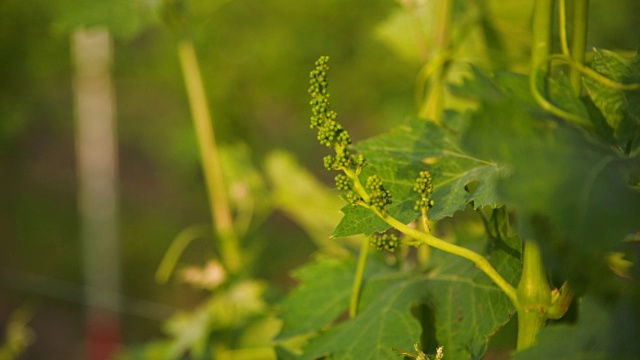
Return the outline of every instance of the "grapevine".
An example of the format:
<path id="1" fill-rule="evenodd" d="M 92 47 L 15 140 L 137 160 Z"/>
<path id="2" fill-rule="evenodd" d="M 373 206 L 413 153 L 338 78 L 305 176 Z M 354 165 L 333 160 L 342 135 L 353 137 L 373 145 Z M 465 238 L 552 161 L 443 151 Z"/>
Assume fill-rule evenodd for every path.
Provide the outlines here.
<path id="1" fill-rule="evenodd" d="M 364 187 L 358 177 L 362 169 L 367 163 L 363 154 L 353 155 L 348 148 L 351 142 L 345 130 L 337 121 L 337 113 L 330 109 L 328 85 L 329 56 L 322 56 L 315 62 L 315 68 L 310 73 L 310 84 L 309 93 L 312 98 L 310 102 L 312 113 L 310 127 L 318 129 L 318 138 L 321 144 L 332 147 L 336 153 L 335 157 L 330 155 L 324 158 L 325 167 L 329 170 L 340 170 L 344 173 L 335 177 L 337 189 L 347 191 L 345 198 L 352 206 L 361 206 L 372 211 L 389 225 L 407 237 L 407 241 L 401 242 L 389 235 L 372 235 L 371 245 L 377 248 L 391 250 L 400 245 L 412 245 L 417 247 L 427 245 L 465 258 L 475 263 L 477 267 L 490 277 L 494 282 L 509 298 L 517 309 L 520 305 L 514 287 L 501 276 L 484 257 L 473 251 L 438 238 L 427 232 L 419 231 L 388 214 L 388 206 L 392 204 L 392 195 L 378 175 L 374 174 L 368 177 Z M 429 171 L 421 171 L 415 182 L 414 189 L 421 197 L 416 202 L 415 210 L 420 210 L 426 223 L 427 211 L 436 203 L 430 197 L 434 189 Z M 362 260 L 366 253 L 362 250 L 352 297 L 350 315 L 355 316 L 360 284 L 364 266 Z"/>

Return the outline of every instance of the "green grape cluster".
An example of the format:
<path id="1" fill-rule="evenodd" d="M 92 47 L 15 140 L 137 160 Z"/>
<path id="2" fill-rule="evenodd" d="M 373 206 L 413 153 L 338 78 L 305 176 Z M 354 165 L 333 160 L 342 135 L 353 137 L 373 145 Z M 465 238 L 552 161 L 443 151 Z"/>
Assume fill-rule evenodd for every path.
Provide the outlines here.
<path id="1" fill-rule="evenodd" d="M 386 211 L 386 206 L 392 203 L 391 197 L 391 193 L 385 188 L 380 178 L 376 175 L 371 175 L 367 180 L 366 184 L 366 188 L 370 196 L 370 203 L 369 205 L 383 213 Z"/>
<path id="2" fill-rule="evenodd" d="M 315 67 L 310 73 L 310 86 L 308 91 L 312 98 L 310 102 L 312 113 L 310 127 L 318 130 L 317 138 L 320 144 L 333 148 L 337 154 L 334 156 L 329 155 L 324 158 L 324 166 L 329 170 L 343 170 L 348 168 L 355 167 L 355 171 L 358 173 L 365 163 L 363 156 L 353 156 L 347 148 L 352 142 L 348 133 L 344 128 L 337 120 L 337 113 L 330 109 L 327 74 L 329 70 L 328 62 L 329 56 L 322 56 L 315 62 Z"/>
<path id="3" fill-rule="evenodd" d="M 364 188 L 358 177 L 362 169 L 367 165 L 367 161 L 362 154 L 352 154 L 348 148 L 351 143 L 351 138 L 341 124 L 337 122 L 337 113 L 330 109 L 327 74 L 329 70 L 328 62 L 329 56 L 322 56 L 315 62 L 315 67 L 310 73 L 310 86 L 308 91 L 311 96 L 310 102 L 312 113 L 310 127 L 318 130 L 317 139 L 321 144 L 334 149 L 336 155 L 328 155 L 324 157 L 324 165 L 327 170 L 341 170 L 345 173 L 335 177 L 336 187 L 342 191 L 347 191 L 345 198 L 352 206 L 365 205 L 369 206 L 383 214 L 387 213 L 386 208 L 391 202 L 391 194 L 383 185 L 379 177 L 375 175 L 369 177 Z"/>
<path id="4" fill-rule="evenodd" d="M 433 207 L 435 204 L 434 200 L 430 198 L 430 197 L 433 192 L 433 187 L 431 174 L 427 171 L 421 171 L 414 185 L 413 190 L 419 193 L 421 197 L 416 203 L 414 207 L 415 210 L 419 210 L 425 212 L 429 209 Z"/>
<path id="5" fill-rule="evenodd" d="M 330 57 L 326 56 L 322 56 L 315 62 L 315 68 L 310 73 L 310 86 L 308 91 L 312 98 L 310 102 L 312 113 L 310 125 L 311 129 L 318 128 L 318 139 L 320 143 L 328 147 L 334 147 L 338 146 L 345 147 L 351 143 L 351 138 L 345 129 L 336 120 L 338 114 L 330 109 L 327 75 L 329 70 L 328 62 Z"/>
<path id="6" fill-rule="evenodd" d="M 315 69 L 310 72 L 310 87 L 308 91 L 312 98 L 310 104 L 312 108 L 312 115 L 310 128 L 313 129 L 317 127 L 323 126 L 325 121 L 327 112 L 329 112 L 329 94 L 327 88 L 327 74 L 329 70 L 328 62 L 330 57 L 326 56 L 322 56 L 315 62 Z M 335 117 L 332 114 L 332 118 L 337 117 L 337 113 Z"/>
<path id="7" fill-rule="evenodd" d="M 385 233 L 383 234 L 375 233 L 369 237 L 369 242 L 370 246 L 379 250 L 383 250 L 392 251 L 397 247 L 399 243 L 398 238 L 395 234 L 391 233 Z"/>

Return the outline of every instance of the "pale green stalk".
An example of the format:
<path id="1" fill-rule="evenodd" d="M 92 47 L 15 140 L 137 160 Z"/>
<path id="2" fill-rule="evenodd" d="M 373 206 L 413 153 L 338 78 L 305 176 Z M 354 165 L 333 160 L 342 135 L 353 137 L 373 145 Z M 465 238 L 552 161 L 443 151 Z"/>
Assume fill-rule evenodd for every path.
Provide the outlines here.
<path id="1" fill-rule="evenodd" d="M 365 237 L 362 242 L 357 266 L 352 289 L 352 293 L 350 301 L 349 312 L 349 318 L 353 318 L 357 315 L 358 307 L 364 274 L 365 267 L 368 254 L 369 244 L 368 238 Z"/>
<path id="2" fill-rule="evenodd" d="M 548 57 L 550 53 L 551 44 L 552 15 L 554 0 L 536 0 L 534 4 L 532 41 L 532 78 L 537 69 L 547 62 Z M 548 72 L 548 65 L 544 72 L 545 76 Z"/>
<path id="3" fill-rule="evenodd" d="M 529 82 L 530 90 L 534 98 L 542 108 L 551 113 L 566 120 L 585 126 L 592 126 L 588 120 L 576 115 L 563 110 L 554 105 L 546 99 L 547 91 L 547 76 L 549 73 L 550 66 L 549 62 L 551 49 L 551 35 L 554 0 L 536 0 L 534 4 L 532 40 L 532 55 L 531 70 Z M 543 74 L 543 92 L 538 87 L 538 77 Z M 561 34 L 563 34 L 563 39 L 566 39 L 566 30 L 564 26 L 561 26 Z M 566 41 L 562 40 L 563 50 L 568 51 L 568 47 Z M 561 15 L 564 15 L 564 6 L 560 5 Z"/>
<path id="4" fill-rule="evenodd" d="M 549 284 L 545 274 L 540 251 L 538 244 L 531 240 L 525 240 L 523 251 L 523 270 L 516 294 L 520 304 L 518 311 L 518 334 L 517 347 L 518 351 L 531 347 L 535 343 L 538 332 L 546 323 L 546 309 L 551 305 L 551 296 Z M 554 0 L 535 0 L 533 20 L 532 67 L 530 77 L 530 87 L 533 95 L 540 104 L 547 110 L 557 115 L 582 124 L 590 124 L 586 120 L 564 111 L 549 103 L 543 94 L 538 91 L 537 84 L 538 76 L 542 73 L 546 90 L 549 67 L 548 61 L 551 47 L 551 35 Z"/>
<path id="5" fill-rule="evenodd" d="M 588 26 L 589 0 L 573 0 L 573 8 L 571 48 L 571 56 L 575 63 L 583 65 L 585 60 L 587 33 Z M 582 84 L 582 77 L 580 71 L 572 68 L 569 73 L 570 82 L 576 94 L 580 95 Z"/>
<path id="6" fill-rule="evenodd" d="M 549 66 L 548 61 L 550 53 L 551 45 L 552 13 L 554 0 L 536 0 L 534 4 L 533 15 L 532 50 L 532 57 L 530 79 L 529 83 L 531 92 L 538 103 L 546 110 L 557 116 L 579 123 L 584 123 L 583 119 L 558 108 L 546 100 L 547 88 L 547 84 L 546 77 L 549 72 Z M 539 91 L 537 84 L 537 79 L 541 73 L 544 79 L 544 91 Z"/>
<path id="7" fill-rule="evenodd" d="M 523 350 L 534 345 L 539 331 L 545 325 L 547 318 L 547 310 L 551 304 L 551 292 L 547 278 L 543 268 L 542 259 L 538 243 L 531 240 L 526 240 L 524 245 L 523 260 L 523 272 L 517 290 L 517 296 L 521 307 L 518 311 L 518 328 L 517 351 Z"/>
<path id="8" fill-rule="evenodd" d="M 568 44 L 567 27 L 566 23 L 567 18 L 566 13 L 566 0 L 559 0 L 559 22 L 560 40 L 561 44 L 562 54 L 566 56 L 570 56 L 570 52 Z"/>
<path id="9" fill-rule="evenodd" d="M 538 89 L 537 80 L 541 72 L 548 74 L 550 63 L 555 60 L 565 62 L 569 67 L 570 83 L 576 95 L 580 95 L 582 83 L 582 75 L 587 76 L 605 86 L 622 91 L 631 91 L 640 89 L 640 83 L 623 84 L 602 75 L 590 68 L 584 66 L 588 15 L 588 0 L 575 0 L 574 4 L 572 21 L 573 27 L 571 49 L 569 49 L 566 28 L 566 8 L 565 0 L 559 0 L 560 34 L 560 39 L 562 54 L 549 54 L 549 44 L 543 40 L 547 32 L 534 27 L 534 42 L 539 45 L 533 47 L 532 62 L 532 67 L 530 79 L 530 89 L 537 103 L 544 109 L 554 115 L 587 128 L 592 128 L 593 124 L 587 119 L 559 108 L 546 99 L 545 95 Z M 539 20 L 533 22 L 547 25 L 547 21 Z M 538 2 L 535 7 L 538 9 Z"/>
<path id="10" fill-rule="evenodd" d="M 609 78 L 582 64 L 574 60 L 570 57 L 558 54 L 553 55 L 549 56 L 549 60 L 554 60 L 561 61 L 566 63 L 572 68 L 578 72 L 582 74 L 591 78 L 591 79 L 600 83 L 604 86 L 606 86 L 616 90 L 625 91 L 632 91 L 640 89 L 640 83 L 631 83 L 627 84 L 618 82 Z"/>
<path id="11" fill-rule="evenodd" d="M 233 225 L 232 216 L 225 187 L 211 119 L 197 59 L 192 41 L 185 37 L 178 42 L 178 53 L 183 73 L 190 106 L 194 122 L 206 184 L 211 211 L 212 220 L 220 245 L 221 258 L 228 271 L 235 274 L 242 268 L 239 241 Z"/>
<path id="12" fill-rule="evenodd" d="M 342 168 L 343 172 L 353 181 L 353 190 L 362 198 L 365 203 L 369 203 L 370 199 L 370 197 L 366 190 L 360 181 L 358 175 L 352 170 L 348 168 Z"/>
<path id="13" fill-rule="evenodd" d="M 533 70 L 529 80 L 529 84 L 532 95 L 538 104 L 545 110 L 556 116 L 566 120 L 582 126 L 586 128 L 592 128 L 593 124 L 589 120 L 582 117 L 576 114 L 571 113 L 564 110 L 556 106 L 545 98 L 545 97 L 538 88 L 537 83 L 538 72 L 542 66 L 538 69 Z"/>

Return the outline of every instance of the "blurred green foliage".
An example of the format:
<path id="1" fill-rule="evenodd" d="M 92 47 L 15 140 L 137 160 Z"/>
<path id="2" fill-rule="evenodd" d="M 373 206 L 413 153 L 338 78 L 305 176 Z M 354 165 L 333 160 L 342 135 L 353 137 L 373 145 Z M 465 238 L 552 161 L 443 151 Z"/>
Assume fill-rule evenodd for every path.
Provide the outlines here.
<path id="1" fill-rule="evenodd" d="M 65 315 L 35 322 L 36 329 L 50 335 L 62 326 L 76 327 L 58 336 L 72 348 L 79 343 L 81 307 L 60 300 L 83 301 L 62 288 L 56 280 L 81 284 L 81 254 L 76 213 L 72 90 L 73 72 L 68 35 L 80 26 L 107 25 L 115 38 L 113 74 L 116 94 L 120 163 L 121 240 L 124 295 L 176 306 L 192 303 L 203 295 L 177 285 L 160 287 L 153 282 L 153 272 L 173 237 L 189 225 L 208 222 L 208 210 L 193 131 L 175 50 L 174 35 L 158 21 L 159 1 L 91 0 L 31 1 L 5 0 L 0 3 L 0 165 L 0 288 L 0 323 L 5 321 L 7 313 L 27 299 L 40 299 L 43 313 L 57 312 Z M 339 78 L 332 90 L 343 123 L 357 140 L 393 127 L 416 112 L 413 96 L 416 74 L 422 64 L 420 58 L 407 52 L 405 24 L 406 11 L 393 1 L 342 0 L 195 1 L 187 2 L 193 18 L 192 30 L 221 145 L 248 143 L 246 156 L 256 169 L 266 168 L 284 211 L 273 214 L 259 233 L 248 231 L 249 241 L 263 244 L 262 255 L 254 272 L 285 289 L 291 283 L 286 271 L 303 262 L 316 247 L 312 242 L 310 214 L 298 213 L 302 227 L 285 215 L 295 211 L 275 168 L 300 166 L 285 160 L 287 155 L 265 159 L 266 152 L 286 147 L 307 168 L 324 178 L 316 144 L 310 145 L 308 133 L 307 70 L 319 54 L 329 54 L 335 67 L 332 77 Z M 480 0 L 457 3 L 457 14 L 473 13 L 458 20 L 471 22 L 466 48 L 471 54 L 481 34 L 493 51 L 483 55 L 499 68 L 497 56 L 524 57 L 522 42 L 531 0 L 517 1 L 518 6 L 502 1 Z M 593 0 L 589 45 L 633 49 L 640 43 L 637 32 L 628 31 L 640 22 L 640 2 Z M 125 343 L 140 342 L 158 334 L 158 319 L 146 319 L 127 313 L 123 318 Z M 203 263 L 211 253 L 211 244 L 204 241 L 196 243 L 185 253 L 184 262 Z M 52 282 L 31 283 L 9 275 L 8 269 L 19 273 L 47 275 Z M 512 37 L 496 39 L 491 30 L 513 33 Z"/>

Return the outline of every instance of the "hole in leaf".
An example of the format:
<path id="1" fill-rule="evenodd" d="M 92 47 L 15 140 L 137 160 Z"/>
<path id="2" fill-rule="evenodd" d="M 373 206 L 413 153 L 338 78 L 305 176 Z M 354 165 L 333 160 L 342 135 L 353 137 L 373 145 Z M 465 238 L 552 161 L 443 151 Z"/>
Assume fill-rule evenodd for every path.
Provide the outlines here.
<path id="1" fill-rule="evenodd" d="M 428 354 L 432 354 L 436 352 L 438 342 L 435 336 L 436 332 L 435 323 L 435 313 L 430 305 L 421 301 L 420 303 L 414 304 L 411 309 L 412 315 L 420 322 L 422 329 L 422 333 L 420 339 L 421 350 Z"/>
<path id="2" fill-rule="evenodd" d="M 465 191 L 466 191 L 470 194 L 474 194 L 477 189 L 479 185 L 479 181 L 478 180 L 474 180 L 469 182 L 465 185 Z"/>

